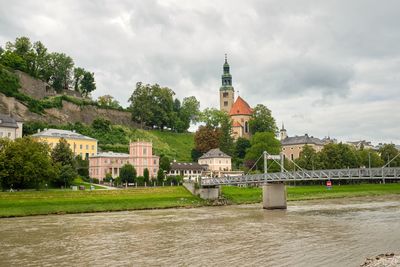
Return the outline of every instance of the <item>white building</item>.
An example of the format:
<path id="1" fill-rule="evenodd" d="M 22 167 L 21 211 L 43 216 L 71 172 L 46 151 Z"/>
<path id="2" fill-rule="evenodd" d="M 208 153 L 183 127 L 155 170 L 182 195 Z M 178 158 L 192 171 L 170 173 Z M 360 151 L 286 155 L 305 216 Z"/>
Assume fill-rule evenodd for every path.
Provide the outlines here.
<path id="1" fill-rule="evenodd" d="M 21 138 L 22 136 L 22 131 L 23 125 L 22 121 L 19 121 L 12 118 L 6 115 L 2 114 L 0 114 L 0 138 L 10 138 L 8 139 L 14 140 L 17 138 Z"/>
<path id="2" fill-rule="evenodd" d="M 226 154 L 223 152 L 218 148 L 214 149 L 212 149 L 207 152 L 200 157 L 198 161 L 199 165 L 206 165 L 208 166 L 207 170 L 212 172 L 231 171 L 232 169 L 231 161 L 231 157 Z"/>

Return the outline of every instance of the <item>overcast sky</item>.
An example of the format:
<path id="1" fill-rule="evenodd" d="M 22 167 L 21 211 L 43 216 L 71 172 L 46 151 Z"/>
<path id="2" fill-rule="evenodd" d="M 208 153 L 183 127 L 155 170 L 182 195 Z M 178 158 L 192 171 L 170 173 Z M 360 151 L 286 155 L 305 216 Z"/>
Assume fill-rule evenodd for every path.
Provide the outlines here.
<path id="1" fill-rule="evenodd" d="M 369 1 L 365 0 L 337 1 L 278 0 L 274 1 L 165 1 L 131 1 L 85 1 L 81 0 L 57 1 L 0 0 L 0 45 L 23 35 L 34 41 L 40 40 L 52 51 L 64 52 L 75 60 L 75 64 L 95 73 L 97 88 L 94 97 L 110 93 L 125 106 L 137 82 L 154 83 L 169 87 L 175 91 L 178 98 L 193 95 L 201 102 L 201 108 L 218 107 L 220 80 L 225 53 L 227 52 L 235 89 L 252 106 L 261 103 L 270 108 L 279 126 L 284 122 L 289 136 L 307 134 L 319 137 L 330 136 L 344 141 L 349 140 L 365 139 L 375 142 L 400 142 L 400 1 Z"/>

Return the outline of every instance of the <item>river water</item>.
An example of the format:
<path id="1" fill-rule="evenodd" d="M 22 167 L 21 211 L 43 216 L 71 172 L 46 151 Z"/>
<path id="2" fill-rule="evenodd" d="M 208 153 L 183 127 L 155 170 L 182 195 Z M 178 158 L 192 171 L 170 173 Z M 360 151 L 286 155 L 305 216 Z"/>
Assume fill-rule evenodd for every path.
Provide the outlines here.
<path id="1" fill-rule="evenodd" d="M 366 257 L 388 252 L 400 252 L 400 200 L 398 196 L 386 196 L 386 197 L 290 202 L 286 211 L 278 210 L 271 211 L 263 210 L 261 204 L 187 209 L 176 209 L 46 216 L 0 219 L 0 266 L 7 266 L 249 266 L 359 266 Z"/>

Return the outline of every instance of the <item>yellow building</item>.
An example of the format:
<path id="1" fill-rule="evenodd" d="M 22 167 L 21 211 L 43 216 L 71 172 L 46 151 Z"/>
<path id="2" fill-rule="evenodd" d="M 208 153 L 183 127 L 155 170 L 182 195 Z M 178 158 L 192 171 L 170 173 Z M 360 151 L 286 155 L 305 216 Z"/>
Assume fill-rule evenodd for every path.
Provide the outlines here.
<path id="1" fill-rule="evenodd" d="M 91 156 L 97 155 L 97 140 L 93 138 L 82 135 L 73 131 L 54 129 L 45 129 L 42 131 L 39 130 L 36 134 L 32 135 L 33 138 L 36 138 L 49 144 L 51 148 L 55 147 L 61 138 L 64 138 L 68 143 L 75 156 L 80 155 L 83 159 L 87 159 Z"/>

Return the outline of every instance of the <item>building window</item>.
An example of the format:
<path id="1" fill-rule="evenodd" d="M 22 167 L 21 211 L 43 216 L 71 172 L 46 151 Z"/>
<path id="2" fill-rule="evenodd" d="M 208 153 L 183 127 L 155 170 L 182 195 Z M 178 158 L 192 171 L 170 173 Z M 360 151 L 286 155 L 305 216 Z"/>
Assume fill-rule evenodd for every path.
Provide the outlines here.
<path id="1" fill-rule="evenodd" d="M 8 136 L 9 137 L 11 137 L 11 133 L 9 131 Z"/>
<path id="2" fill-rule="evenodd" d="M 228 106 L 228 102 L 226 101 L 224 101 L 224 106 Z"/>
<path id="3" fill-rule="evenodd" d="M 94 145 L 92 145 L 92 150 L 94 150 Z"/>
<path id="4" fill-rule="evenodd" d="M 291 155 L 291 160 L 295 159 L 294 158 L 294 155 L 292 153 Z"/>
<path id="5" fill-rule="evenodd" d="M 245 133 L 248 133 L 248 123 L 246 120 L 245 125 Z"/>
<path id="6" fill-rule="evenodd" d="M 224 92 L 223 95 L 224 98 L 228 97 L 228 92 Z"/>
<path id="7" fill-rule="evenodd" d="M 157 160 L 155 158 L 154 163 L 154 165 L 157 165 Z"/>
<path id="8" fill-rule="evenodd" d="M 143 155 L 146 155 L 147 153 L 147 149 L 145 148 L 143 148 Z"/>
<path id="9" fill-rule="evenodd" d="M 219 160 L 219 164 L 221 164 L 221 160 Z"/>
<path id="10" fill-rule="evenodd" d="M 86 145 L 86 149 L 89 149 L 89 145 Z"/>
<path id="11" fill-rule="evenodd" d="M 82 149 L 82 144 L 80 144 L 80 149 Z"/>
<path id="12" fill-rule="evenodd" d="M 153 170 L 154 175 L 157 171 L 156 169 L 153 169 Z"/>

